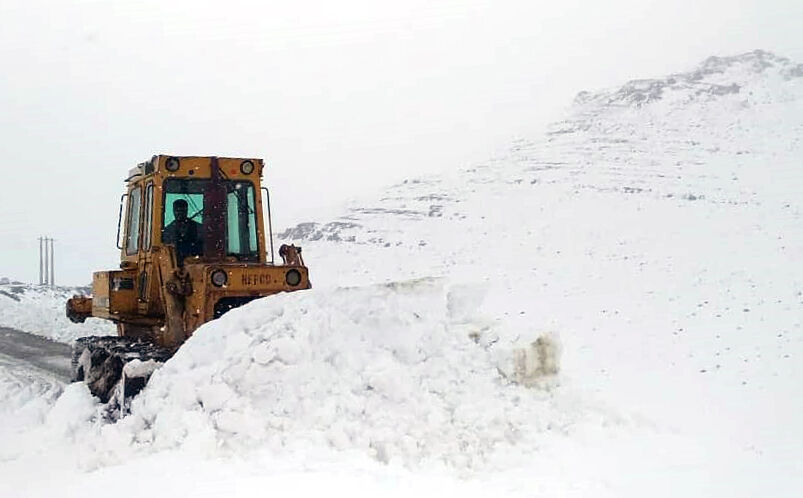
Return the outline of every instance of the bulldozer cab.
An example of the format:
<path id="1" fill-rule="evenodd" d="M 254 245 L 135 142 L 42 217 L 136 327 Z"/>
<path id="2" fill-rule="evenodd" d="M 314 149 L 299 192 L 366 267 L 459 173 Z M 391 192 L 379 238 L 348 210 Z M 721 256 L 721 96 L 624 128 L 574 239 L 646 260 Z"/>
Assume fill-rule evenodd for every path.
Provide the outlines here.
<path id="1" fill-rule="evenodd" d="M 127 192 L 121 201 L 120 223 L 124 223 L 123 241 L 118 240 L 123 264 L 130 266 L 142 258 L 155 247 L 168 245 L 174 248 L 179 267 L 188 258 L 210 262 L 216 261 L 273 262 L 273 251 L 271 242 L 270 223 L 262 214 L 269 213 L 267 189 L 261 188 L 262 161 L 257 159 L 178 157 L 155 156 L 150 162 L 143 163 L 129 173 Z M 123 206 L 126 202 L 126 217 L 122 219 Z"/>

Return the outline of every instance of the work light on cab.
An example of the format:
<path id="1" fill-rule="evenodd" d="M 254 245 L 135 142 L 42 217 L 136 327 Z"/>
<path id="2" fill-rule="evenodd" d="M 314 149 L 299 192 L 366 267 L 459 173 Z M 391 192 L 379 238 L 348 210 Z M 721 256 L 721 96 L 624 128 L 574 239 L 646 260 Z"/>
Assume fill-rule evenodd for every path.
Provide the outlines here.
<path id="1" fill-rule="evenodd" d="M 180 163 L 178 159 L 174 157 L 171 157 L 166 160 L 165 166 L 167 170 L 171 172 L 177 172 L 180 166 Z"/>
<path id="2" fill-rule="evenodd" d="M 240 168 L 242 174 L 247 175 L 251 174 L 254 170 L 254 164 L 251 160 L 246 160 L 241 163 Z"/>

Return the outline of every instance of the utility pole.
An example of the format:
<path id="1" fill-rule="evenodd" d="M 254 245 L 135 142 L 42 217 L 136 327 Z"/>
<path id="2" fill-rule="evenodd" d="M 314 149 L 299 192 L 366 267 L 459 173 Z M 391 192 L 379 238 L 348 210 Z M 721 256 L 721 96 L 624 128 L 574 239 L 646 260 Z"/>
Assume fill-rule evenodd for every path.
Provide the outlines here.
<path id="1" fill-rule="evenodd" d="M 54 270 L 54 242 L 55 240 L 51 238 L 50 241 L 50 262 L 51 266 L 50 271 L 50 286 L 52 289 L 55 285 Z"/>
<path id="2" fill-rule="evenodd" d="M 47 286 L 49 282 L 49 256 L 48 245 L 49 245 L 47 236 L 44 239 L 44 280 L 43 285 Z"/>
<path id="3" fill-rule="evenodd" d="M 54 266 L 54 243 L 55 239 L 46 236 L 39 238 L 40 246 L 40 265 L 39 267 L 40 285 L 54 287 L 55 283 L 54 277 L 55 273 Z"/>
<path id="4" fill-rule="evenodd" d="M 39 284 L 40 286 L 44 284 L 43 275 L 43 237 L 39 237 L 39 242 L 40 246 L 39 247 L 40 251 L 39 256 L 40 254 L 39 269 Z"/>

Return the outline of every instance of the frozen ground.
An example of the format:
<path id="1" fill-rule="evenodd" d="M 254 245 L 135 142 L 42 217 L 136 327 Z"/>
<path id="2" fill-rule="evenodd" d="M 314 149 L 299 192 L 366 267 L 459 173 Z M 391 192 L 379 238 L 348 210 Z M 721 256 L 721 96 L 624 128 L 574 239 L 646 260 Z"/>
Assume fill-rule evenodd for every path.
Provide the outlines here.
<path id="1" fill-rule="evenodd" d="M 291 228 L 284 236 L 302 242 L 315 287 L 311 291 L 256 301 L 204 327 L 154 377 L 123 421 L 107 424 L 81 384 L 66 386 L 8 362 L 0 363 L 0 496 L 84 496 L 92 492 L 131 496 L 154 495 L 249 496 L 334 493 L 356 496 L 701 496 L 798 496 L 803 486 L 803 338 L 803 204 L 803 67 L 761 51 L 732 58 L 711 58 L 693 71 L 580 96 L 565 121 L 554 125 L 543 139 L 518 141 L 506 154 L 451 176 L 413 179 L 389 189 L 378 199 L 357 201 L 338 218 Z M 546 332 L 561 352 L 559 374 L 534 378 L 530 388 L 516 384 L 515 352 Z"/>

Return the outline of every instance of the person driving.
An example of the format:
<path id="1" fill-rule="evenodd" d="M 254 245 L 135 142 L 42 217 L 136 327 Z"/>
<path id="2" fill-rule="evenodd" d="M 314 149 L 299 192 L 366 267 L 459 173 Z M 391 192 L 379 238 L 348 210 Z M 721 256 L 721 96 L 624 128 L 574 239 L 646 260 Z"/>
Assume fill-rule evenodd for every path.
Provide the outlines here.
<path id="1" fill-rule="evenodd" d="M 188 204 L 186 200 L 182 199 L 177 199 L 172 206 L 173 212 L 175 219 L 165 227 L 162 233 L 162 242 L 166 244 L 173 244 L 176 249 L 176 255 L 178 260 L 178 264 L 182 264 L 185 257 L 190 256 L 201 255 L 203 250 L 201 234 L 201 224 L 198 223 L 188 218 Z"/>

